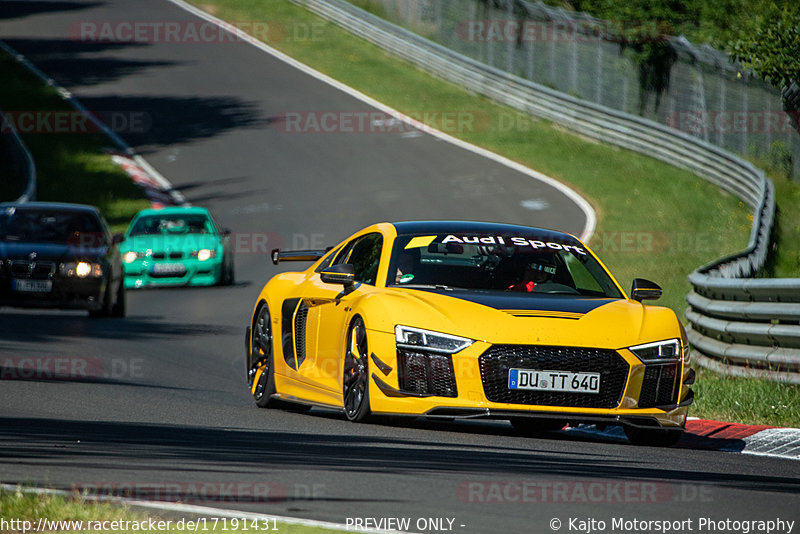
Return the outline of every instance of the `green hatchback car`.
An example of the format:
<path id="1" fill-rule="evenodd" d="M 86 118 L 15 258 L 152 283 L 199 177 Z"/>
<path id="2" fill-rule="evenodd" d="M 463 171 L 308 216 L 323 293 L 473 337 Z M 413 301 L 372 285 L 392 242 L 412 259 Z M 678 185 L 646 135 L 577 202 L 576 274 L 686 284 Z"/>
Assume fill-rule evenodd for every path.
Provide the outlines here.
<path id="1" fill-rule="evenodd" d="M 125 239 L 120 248 L 123 261 L 126 288 L 137 288 L 157 286 L 190 286 L 231 285 L 234 280 L 233 255 L 230 244 L 230 230 L 219 229 L 208 210 L 201 207 L 170 207 L 159 209 L 146 209 L 139 212 L 132 220 L 125 234 Z"/>

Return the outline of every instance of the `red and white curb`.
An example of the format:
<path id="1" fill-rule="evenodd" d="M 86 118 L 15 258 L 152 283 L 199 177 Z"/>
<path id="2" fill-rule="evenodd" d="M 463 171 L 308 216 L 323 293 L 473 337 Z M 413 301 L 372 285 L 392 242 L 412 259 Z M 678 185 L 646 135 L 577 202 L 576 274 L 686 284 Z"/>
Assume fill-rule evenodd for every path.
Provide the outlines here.
<path id="1" fill-rule="evenodd" d="M 772 427 L 765 425 L 753 425 L 689 418 L 686 424 L 686 431 L 675 447 L 704 450 L 713 450 L 782 458 L 800 460 L 800 429 Z M 582 425 L 565 429 L 566 433 L 578 436 L 582 435 L 593 438 L 623 443 L 627 441 L 622 427 L 608 427 L 604 430 L 599 430 L 593 425 Z"/>
<path id="2" fill-rule="evenodd" d="M 140 156 L 131 156 L 121 153 L 113 152 L 111 156 L 113 162 L 120 166 L 129 176 L 133 182 L 144 190 L 146 196 L 154 208 L 159 208 L 167 206 L 185 206 L 189 204 L 180 192 L 176 191 L 169 182 Z"/>

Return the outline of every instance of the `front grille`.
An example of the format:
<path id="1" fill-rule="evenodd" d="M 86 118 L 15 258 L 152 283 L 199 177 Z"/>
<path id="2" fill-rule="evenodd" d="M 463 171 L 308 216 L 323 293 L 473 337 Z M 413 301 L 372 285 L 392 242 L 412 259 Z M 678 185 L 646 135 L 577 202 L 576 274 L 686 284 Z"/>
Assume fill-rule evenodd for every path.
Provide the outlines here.
<path id="1" fill-rule="evenodd" d="M 399 382 L 399 389 L 406 392 L 447 397 L 457 397 L 457 388 L 451 355 L 422 352 L 399 348 L 397 350 Z"/>
<path id="2" fill-rule="evenodd" d="M 679 381 L 680 361 L 673 361 L 668 363 L 646 364 L 645 368 L 645 372 L 638 404 L 639 408 L 648 408 L 676 404 L 679 387 Z"/>
<path id="3" fill-rule="evenodd" d="M 576 347 L 517 345 L 494 345 L 479 357 L 479 365 L 485 394 L 489 401 L 516 404 L 590 408 L 616 408 L 621 401 L 630 368 L 627 362 L 614 350 Z M 551 391 L 539 391 L 508 389 L 509 372 L 511 368 L 542 370 L 581 372 L 594 372 L 600 374 L 600 392 L 595 394 Z"/>
<path id="4" fill-rule="evenodd" d="M 169 258 L 172 259 L 182 259 L 183 257 L 183 253 L 181 252 L 170 252 L 169 254 Z"/>
<path id="5" fill-rule="evenodd" d="M 48 261 L 37 261 L 13 260 L 8 263 L 9 270 L 14 277 L 19 278 L 42 279 L 48 279 L 56 272 L 56 263 Z"/>
<path id="6" fill-rule="evenodd" d="M 186 271 L 180 272 L 149 272 L 149 276 L 153 278 L 182 278 L 186 275 Z"/>
<path id="7" fill-rule="evenodd" d="M 152 258 L 158 260 L 165 259 L 166 255 L 164 252 L 153 252 L 151 256 Z"/>
<path id="8" fill-rule="evenodd" d="M 301 302 L 299 307 L 295 315 L 295 336 L 297 365 L 299 366 L 304 360 L 306 356 L 306 327 L 309 310 L 305 302 Z"/>

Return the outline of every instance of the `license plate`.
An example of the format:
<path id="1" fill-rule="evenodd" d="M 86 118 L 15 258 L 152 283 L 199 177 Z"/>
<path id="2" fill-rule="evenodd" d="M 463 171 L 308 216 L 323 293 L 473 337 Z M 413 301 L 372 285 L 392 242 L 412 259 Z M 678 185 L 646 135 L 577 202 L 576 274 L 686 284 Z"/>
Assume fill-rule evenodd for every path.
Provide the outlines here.
<path id="1" fill-rule="evenodd" d="M 47 293 L 52 291 L 52 280 L 37 280 L 15 279 L 14 278 L 12 286 L 14 290 L 19 292 L 42 293 Z"/>
<path id="2" fill-rule="evenodd" d="M 600 383 L 600 373 L 573 372 L 550 370 L 509 369 L 508 389 L 519 389 L 545 391 L 588 393 L 594 394 L 599 393 Z"/>
<path id="3" fill-rule="evenodd" d="M 160 274 L 164 274 L 181 275 L 185 273 L 185 268 L 183 264 L 175 263 L 165 263 L 161 264 L 153 264 L 153 273 Z"/>

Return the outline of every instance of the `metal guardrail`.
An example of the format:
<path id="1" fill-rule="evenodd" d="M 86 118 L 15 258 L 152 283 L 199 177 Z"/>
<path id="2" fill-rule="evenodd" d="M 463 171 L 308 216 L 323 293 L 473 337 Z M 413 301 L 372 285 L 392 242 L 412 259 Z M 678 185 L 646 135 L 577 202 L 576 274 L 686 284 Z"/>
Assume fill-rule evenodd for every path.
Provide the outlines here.
<path id="1" fill-rule="evenodd" d="M 705 141 L 640 117 L 575 98 L 471 59 L 373 15 L 342 0 L 291 0 L 328 20 L 435 75 L 510 106 L 549 120 L 588 137 L 636 151 L 689 170 L 738 197 L 755 212 L 748 248 L 743 251 L 700 268 L 688 277 L 694 289 L 687 298 L 691 308 L 687 311 L 688 332 L 695 359 L 700 365 L 731 374 L 800 383 L 800 348 L 800 288 L 800 279 L 761 280 L 741 280 L 756 275 L 766 262 L 775 215 L 775 194 L 773 185 L 763 172 L 744 160 Z"/>
<path id="2" fill-rule="evenodd" d="M 12 159 L 9 166 L 18 176 L 25 185 L 25 189 L 16 202 L 24 202 L 36 200 L 36 171 L 34 161 L 26 145 L 25 145 L 11 121 L 6 121 L 0 109 L 0 130 L 11 139 L 7 145 L 12 155 Z"/>

